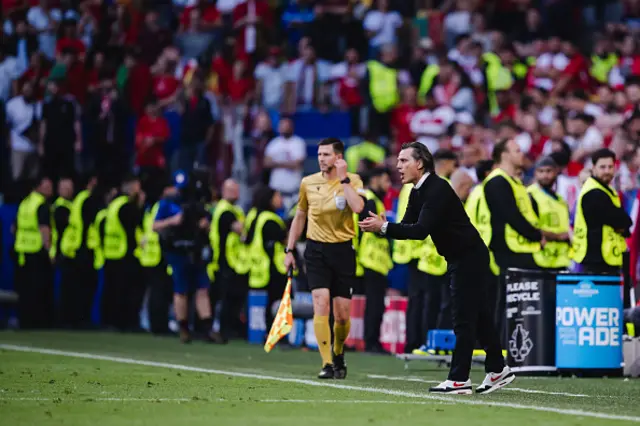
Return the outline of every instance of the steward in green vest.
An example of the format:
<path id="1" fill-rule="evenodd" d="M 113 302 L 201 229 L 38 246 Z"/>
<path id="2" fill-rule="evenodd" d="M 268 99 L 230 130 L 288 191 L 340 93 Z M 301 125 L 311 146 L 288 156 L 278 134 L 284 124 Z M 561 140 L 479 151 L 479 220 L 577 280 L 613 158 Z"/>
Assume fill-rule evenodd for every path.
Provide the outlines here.
<path id="1" fill-rule="evenodd" d="M 558 166 L 551 157 L 541 159 L 536 165 L 535 176 L 536 183 L 528 187 L 527 191 L 531 198 L 533 208 L 537 216 L 540 229 L 559 234 L 568 234 L 570 229 L 569 214 L 569 209 L 566 201 L 553 191 L 553 186 L 555 185 L 558 173 Z M 541 269 L 564 269 L 570 266 L 570 246 L 569 242 L 548 242 L 538 251 L 533 254 L 534 261 Z"/>
<path id="2" fill-rule="evenodd" d="M 103 253 L 105 261 L 104 270 L 104 291 L 102 301 L 102 319 L 105 326 L 115 328 L 119 330 L 136 330 L 140 328 L 139 321 L 139 314 L 146 289 L 142 275 L 139 260 L 136 255 L 138 251 L 138 229 L 142 225 L 144 196 L 139 179 L 134 176 L 129 176 L 124 179 L 120 192 L 108 205 L 104 222 Z"/>
<path id="3" fill-rule="evenodd" d="M 375 143 L 366 140 L 358 144 L 353 145 L 346 149 L 345 158 L 348 164 L 348 171 L 352 173 L 357 173 L 361 161 L 367 160 L 374 164 L 379 165 L 383 164 L 386 158 L 386 153 L 384 148 Z"/>
<path id="4" fill-rule="evenodd" d="M 487 52 L 482 55 L 484 66 L 485 83 L 486 87 L 488 107 L 491 115 L 495 116 L 500 113 L 500 109 L 497 97 L 497 93 L 508 91 L 514 85 L 514 79 L 510 70 L 504 66 L 499 56 L 492 52 Z"/>
<path id="5" fill-rule="evenodd" d="M 50 257 L 54 262 L 57 262 L 59 253 L 60 255 L 60 240 L 69 222 L 69 218 L 72 205 L 71 200 L 73 196 L 73 181 L 68 178 L 61 178 L 58 184 L 58 196 L 52 206 L 51 242 Z"/>
<path id="6" fill-rule="evenodd" d="M 363 81 L 363 91 L 366 97 L 369 110 L 369 129 L 371 133 L 379 137 L 391 137 L 391 129 L 390 124 L 392 111 L 400 101 L 399 71 L 393 66 L 397 59 L 397 55 L 395 47 L 391 45 L 386 45 L 381 48 L 380 60 L 371 60 L 367 62 L 367 71 Z"/>
<path id="7" fill-rule="evenodd" d="M 362 266 L 364 294 L 366 298 L 364 321 L 364 331 L 365 351 L 375 353 L 386 353 L 380 342 L 380 329 L 385 308 L 384 301 L 388 285 L 388 275 L 393 266 L 390 242 L 388 238 L 372 233 L 360 233 L 360 238 L 357 253 L 358 266 Z M 366 201 L 364 209 L 360 214 L 358 221 L 362 220 L 368 216 L 370 212 L 380 216 L 385 216 L 386 209 L 382 201 L 391 186 L 391 180 L 388 170 L 384 168 L 376 168 L 367 173 L 363 178 L 366 189 Z"/>
<path id="8" fill-rule="evenodd" d="M 615 172 L 615 153 L 605 148 L 595 152 L 592 156 L 592 176 L 584 183 L 578 198 L 575 217 L 573 241 L 573 260 L 580 264 L 586 273 L 606 273 L 619 274 L 622 263 L 622 255 L 628 249 L 624 238 L 629 236 L 629 229 L 632 222 L 622 205 L 617 191 L 611 185 Z"/>
<path id="9" fill-rule="evenodd" d="M 249 277 L 249 288 L 256 290 L 267 290 L 267 305 L 265 311 L 265 317 L 266 331 L 270 330 L 274 317 L 271 307 L 277 301 L 281 299 L 287 282 L 287 271 L 284 265 L 287 230 L 285 222 L 274 212 L 282 208 L 282 197 L 280 193 L 267 187 L 259 188 L 254 197 L 254 207 L 249 211 L 255 213 L 255 217 L 250 226 L 246 237 L 248 249 L 250 266 Z"/>
<path id="10" fill-rule="evenodd" d="M 17 261 L 14 277 L 14 285 L 19 297 L 18 304 L 18 316 L 20 328 L 26 329 L 35 328 L 51 328 L 54 324 L 53 271 L 50 260 L 49 251 L 51 244 L 51 210 L 47 200 L 52 194 L 52 182 L 47 178 L 41 178 L 32 192 L 19 204 L 15 226 L 15 236 L 14 249 Z"/>
<path id="11" fill-rule="evenodd" d="M 606 54 L 600 55 L 595 54 L 591 56 L 591 66 L 589 70 L 590 76 L 600 84 L 607 84 L 609 80 L 609 74 L 612 69 L 617 65 L 619 60 L 618 56 L 614 53 L 610 53 Z"/>

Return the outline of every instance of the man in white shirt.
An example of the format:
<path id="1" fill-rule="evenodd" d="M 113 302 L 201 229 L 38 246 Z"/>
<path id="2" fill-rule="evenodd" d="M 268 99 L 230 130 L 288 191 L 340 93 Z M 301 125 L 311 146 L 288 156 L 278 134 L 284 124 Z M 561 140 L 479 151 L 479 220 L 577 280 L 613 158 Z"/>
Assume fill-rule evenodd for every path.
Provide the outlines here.
<path id="1" fill-rule="evenodd" d="M 307 109 L 322 105 L 325 101 L 326 91 L 326 84 L 330 77 L 331 65 L 326 61 L 318 59 L 317 60 L 315 50 L 311 45 L 305 44 L 304 39 L 300 41 L 303 45 L 301 49 L 301 58 L 294 61 L 288 65 L 287 80 L 289 90 L 290 102 L 288 112 L 293 113 L 297 109 Z"/>
<path id="2" fill-rule="evenodd" d="M 31 27 L 35 29 L 38 35 L 39 47 L 40 51 L 50 60 L 55 59 L 56 37 L 56 32 L 57 24 L 61 17 L 60 11 L 56 10 L 56 14 L 50 9 L 48 0 L 40 0 L 39 6 L 31 7 L 27 14 L 27 21 Z"/>
<path id="3" fill-rule="evenodd" d="M 402 26 L 402 16 L 397 12 L 387 10 L 387 0 L 378 2 L 378 6 L 377 10 L 372 10 L 367 13 L 363 22 L 363 26 L 370 38 L 369 44 L 373 48 L 379 48 L 386 44 L 394 44 L 397 39 L 396 31 Z"/>
<path id="4" fill-rule="evenodd" d="M 439 139 L 446 134 L 450 126 L 454 123 L 456 116 L 455 110 L 448 106 L 436 106 L 432 94 L 427 94 L 425 108 L 415 113 L 412 118 L 410 124 L 410 130 L 415 136 L 417 141 L 426 146 L 431 152 L 435 152 L 440 148 Z"/>
<path id="5" fill-rule="evenodd" d="M 19 78 L 21 74 L 16 57 L 7 55 L 4 47 L 0 45 L 0 103 L 5 102 L 11 97 L 12 88 L 13 82 Z"/>
<path id="6" fill-rule="evenodd" d="M 38 128 L 37 121 L 41 113 L 39 104 L 37 103 L 30 83 L 26 82 L 23 86 L 21 95 L 15 97 L 8 101 L 6 105 L 6 118 L 9 131 L 11 171 L 13 181 L 23 178 L 34 178 L 37 174 L 38 170 L 36 144 L 38 133 Z"/>
<path id="7" fill-rule="evenodd" d="M 258 84 L 257 94 L 261 97 L 262 105 L 269 110 L 279 110 L 284 96 L 284 84 L 287 78 L 287 65 L 279 59 L 281 53 L 279 47 L 270 47 L 269 54 L 265 61 L 259 63 L 256 68 L 254 74 L 256 80 Z"/>
<path id="8" fill-rule="evenodd" d="M 265 168 L 271 169 L 269 187 L 278 191 L 282 194 L 285 210 L 289 210 L 295 201 L 303 175 L 303 163 L 307 156 L 306 149 L 306 144 L 303 139 L 294 134 L 294 125 L 292 120 L 288 118 L 282 118 L 279 124 L 279 131 L 280 135 L 268 143 L 265 152 Z"/>

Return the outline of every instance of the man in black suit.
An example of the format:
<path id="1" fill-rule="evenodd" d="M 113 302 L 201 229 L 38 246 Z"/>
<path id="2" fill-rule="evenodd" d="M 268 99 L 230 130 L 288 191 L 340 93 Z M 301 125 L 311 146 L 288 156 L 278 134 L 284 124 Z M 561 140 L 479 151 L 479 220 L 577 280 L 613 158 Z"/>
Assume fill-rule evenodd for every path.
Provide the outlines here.
<path id="1" fill-rule="evenodd" d="M 473 351 L 477 337 L 486 352 L 485 370 L 487 374 L 482 384 L 475 389 L 477 393 L 486 394 L 494 391 L 512 382 L 516 377 L 505 364 L 501 353 L 500 338 L 493 321 L 493 305 L 488 298 L 490 284 L 489 253 L 479 234 L 470 221 L 460 200 L 449 183 L 435 174 L 433 157 L 425 146 L 417 142 L 404 144 L 398 156 L 397 166 L 404 184 L 410 183 L 415 185 L 410 196 L 407 209 L 401 223 L 390 223 L 383 218 L 370 213 L 370 217 L 358 223 L 363 232 L 377 232 L 390 238 L 401 240 L 423 240 L 430 235 L 439 254 L 446 258 L 450 279 L 452 314 L 456 343 L 448 379 L 439 385 L 429 389 L 430 392 L 457 394 L 472 394 L 472 388 L 469 376 Z"/>

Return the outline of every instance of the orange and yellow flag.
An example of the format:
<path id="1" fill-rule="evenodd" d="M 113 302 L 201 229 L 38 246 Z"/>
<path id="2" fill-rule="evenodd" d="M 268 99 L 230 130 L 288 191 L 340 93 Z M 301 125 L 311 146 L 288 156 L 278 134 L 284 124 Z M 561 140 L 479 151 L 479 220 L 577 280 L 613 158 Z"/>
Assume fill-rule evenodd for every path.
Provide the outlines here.
<path id="1" fill-rule="evenodd" d="M 279 308 L 266 341 L 264 349 L 268 354 L 278 341 L 288 334 L 291 330 L 293 326 L 293 320 L 291 300 L 291 289 L 292 279 L 290 275 L 279 307 Z"/>

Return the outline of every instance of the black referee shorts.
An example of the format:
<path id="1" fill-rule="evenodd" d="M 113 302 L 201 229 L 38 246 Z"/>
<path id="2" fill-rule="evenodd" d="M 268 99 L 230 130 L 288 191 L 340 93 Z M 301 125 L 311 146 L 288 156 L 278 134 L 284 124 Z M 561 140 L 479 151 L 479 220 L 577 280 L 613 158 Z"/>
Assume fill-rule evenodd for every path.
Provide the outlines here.
<path id="1" fill-rule="evenodd" d="M 351 298 L 352 290 L 356 285 L 357 281 L 356 274 L 356 255 L 351 241 L 339 243 L 325 243 L 308 240 L 304 255 L 306 265 L 308 282 L 310 290 L 326 288 L 329 289 L 332 298 L 338 297 Z"/>

